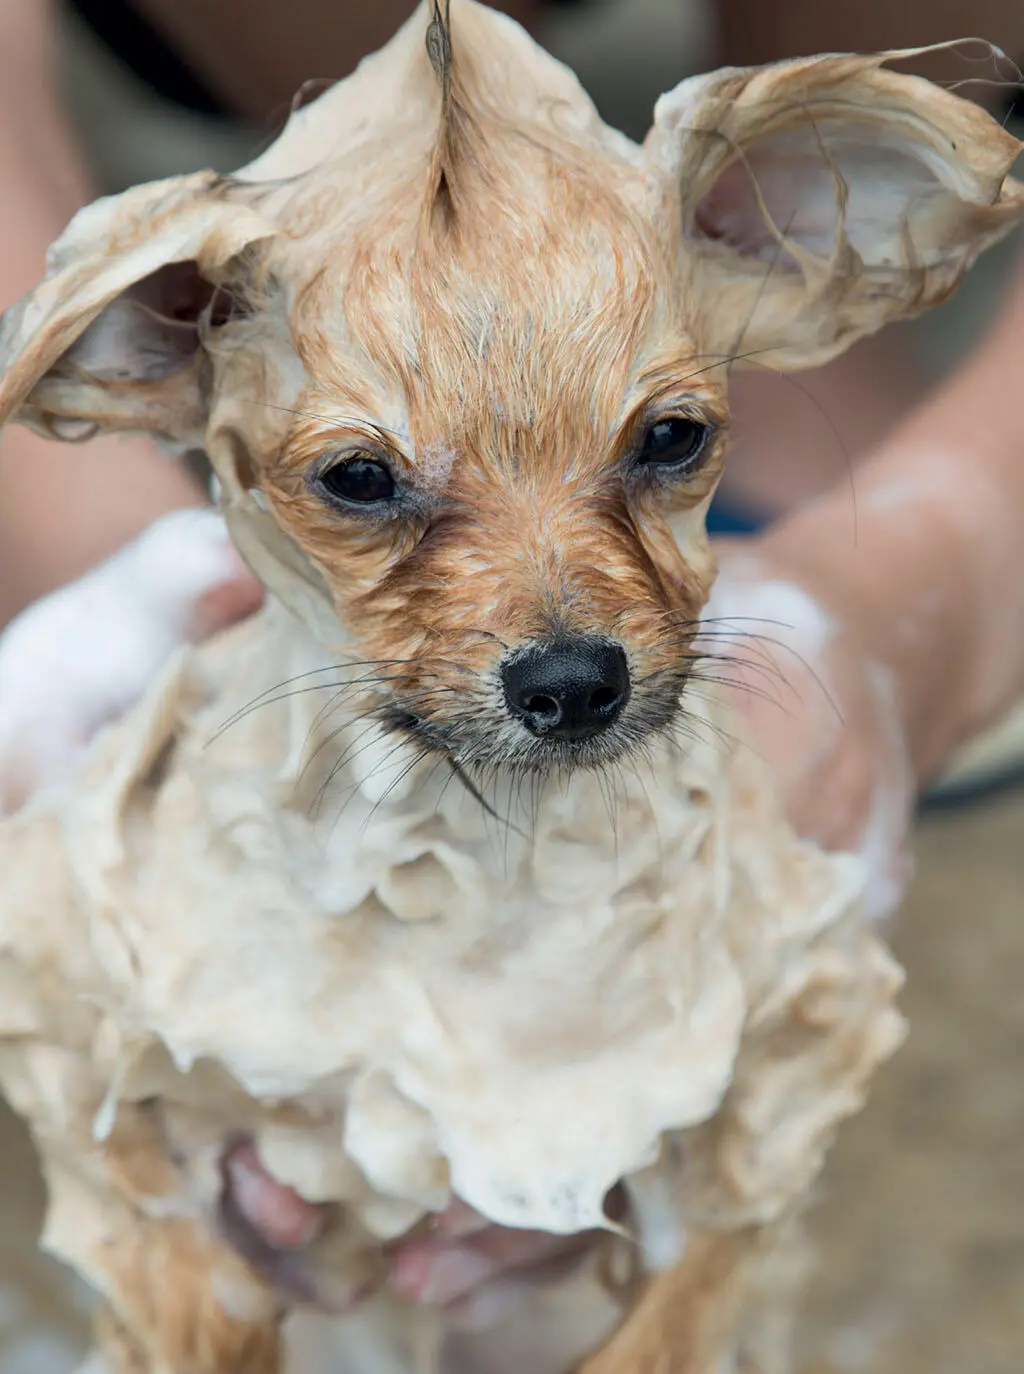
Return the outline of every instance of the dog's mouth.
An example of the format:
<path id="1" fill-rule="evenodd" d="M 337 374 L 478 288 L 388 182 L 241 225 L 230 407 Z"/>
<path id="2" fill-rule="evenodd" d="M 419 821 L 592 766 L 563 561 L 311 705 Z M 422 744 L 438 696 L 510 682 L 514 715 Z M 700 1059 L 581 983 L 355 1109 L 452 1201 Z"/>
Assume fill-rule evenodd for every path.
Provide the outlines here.
<path id="1" fill-rule="evenodd" d="M 525 720 L 502 703 L 482 703 L 467 710 L 431 718 L 395 704 L 385 705 L 377 715 L 385 730 L 404 736 L 426 756 L 439 754 L 454 769 L 470 777 L 498 772 L 547 775 L 606 769 L 645 753 L 655 738 L 672 734 L 683 715 L 680 700 L 685 681 L 684 674 L 672 673 L 652 691 L 647 683 L 644 690 L 633 691 L 620 710 L 612 712 L 603 697 L 596 705 L 608 718 L 600 726 L 572 720 L 562 728 L 553 728 L 553 711 L 547 702 L 534 706 L 539 719 Z"/>
<path id="2" fill-rule="evenodd" d="M 412 746 L 415 758 L 440 757 L 448 766 L 481 783 L 497 774 L 559 774 L 606 769 L 647 753 L 656 737 L 689 734 L 683 696 L 694 666 L 692 653 L 640 654 L 608 636 L 561 635 L 520 644 L 506 651 L 498 661 L 477 669 L 453 657 L 421 660 L 398 673 L 382 673 L 375 684 L 372 714 L 379 728 Z M 416 761 L 400 750 L 405 766 L 414 767 Z"/>

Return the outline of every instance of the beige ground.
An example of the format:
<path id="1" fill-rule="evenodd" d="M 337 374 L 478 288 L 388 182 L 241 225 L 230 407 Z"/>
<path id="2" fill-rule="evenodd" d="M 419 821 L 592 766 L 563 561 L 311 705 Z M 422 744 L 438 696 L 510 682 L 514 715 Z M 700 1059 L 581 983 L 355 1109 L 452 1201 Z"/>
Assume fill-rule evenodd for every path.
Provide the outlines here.
<path id="1" fill-rule="evenodd" d="M 848 1130 L 833 1155 L 816 1218 L 821 1257 L 803 1326 L 804 1374 L 1016 1374 L 1024 1370 L 1024 794 L 1019 793 L 967 812 L 934 817 L 920 828 L 920 873 L 898 929 L 896 947 L 911 976 L 903 1002 L 913 1027 L 908 1043 L 879 1081 L 871 1106 Z M 69 1288 L 52 1265 L 34 1256 L 31 1241 L 41 1199 L 25 1142 L 8 1117 L 0 1117 L 0 1374 L 69 1374 L 83 1326 Z"/>
<path id="2" fill-rule="evenodd" d="M 830 1161 L 824 1202 L 817 1215 L 821 1263 L 804 1324 L 812 1374 L 1022 1374 L 1024 1357 L 1024 795 L 1019 793 L 970 812 L 934 817 L 921 827 L 918 878 L 893 940 L 910 976 L 902 1003 L 912 1026 L 907 1044 L 879 1079 L 869 1110 L 849 1125 Z"/>

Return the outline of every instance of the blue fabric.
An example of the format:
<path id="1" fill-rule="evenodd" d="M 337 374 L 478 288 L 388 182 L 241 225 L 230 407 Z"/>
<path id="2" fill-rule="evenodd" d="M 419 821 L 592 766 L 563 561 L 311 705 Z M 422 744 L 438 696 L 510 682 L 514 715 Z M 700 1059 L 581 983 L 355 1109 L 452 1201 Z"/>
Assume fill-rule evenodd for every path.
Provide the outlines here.
<path id="1" fill-rule="evenodd" d="M 714 499 L 708 515 L 707 524 L 708 533 L 714 536 L 750 536 L 760 533 L 768 522 L 749 512 L 745 512 L 718 499 Z"/>

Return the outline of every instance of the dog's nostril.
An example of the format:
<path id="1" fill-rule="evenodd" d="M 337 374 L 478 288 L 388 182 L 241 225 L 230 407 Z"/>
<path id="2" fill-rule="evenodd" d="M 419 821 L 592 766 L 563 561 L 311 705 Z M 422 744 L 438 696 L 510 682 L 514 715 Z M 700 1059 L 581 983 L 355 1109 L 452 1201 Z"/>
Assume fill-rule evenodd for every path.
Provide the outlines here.
<path id="1" fill-rule="evenodd" d="M 596 714 L 604 714 L 617 708 L 621 698 L 621 692 L 613 688 L 603 687 L 592 694 L 589 704 L 591 710 Z"/>
<path id="2" fill-rule="evenodd" d="M 628 666 L 623 650 L 616 644 L 598 637 L 561 638 L 546 645 L 535 644 L 514 654 L 500 669 L 508 709 L 533 735 L 563 738 L 582 738 L 605 730 L 617 719 L 629 698 L 630 686 Z"/>
<path id="3" fill-rule="evenodd" d="M 562 711 L 558 701 L 554 697 L 543 695 L 533 695 L 524 703 L 525 709 L 530 715 L 542 718 L 550 718 L 552 722 L 556 721 Z"/>

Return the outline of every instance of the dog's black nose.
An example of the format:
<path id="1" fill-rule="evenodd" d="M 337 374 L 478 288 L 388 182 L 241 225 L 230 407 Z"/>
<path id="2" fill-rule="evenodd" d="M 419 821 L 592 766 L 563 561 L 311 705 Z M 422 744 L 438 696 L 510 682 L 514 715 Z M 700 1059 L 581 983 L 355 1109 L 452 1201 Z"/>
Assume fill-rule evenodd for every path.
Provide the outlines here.
<path id="1" fill-rule="evenodd" d="M 535 645 L 514 654 L 500 669 L 508 709 L 535 735 L 565 739 L 583 738 L 599 733 L 615 723 L 630 695 L 629 669 L 625 655 L 620 646 L 595 636 L 558 639 L 547 645 Z"/>

